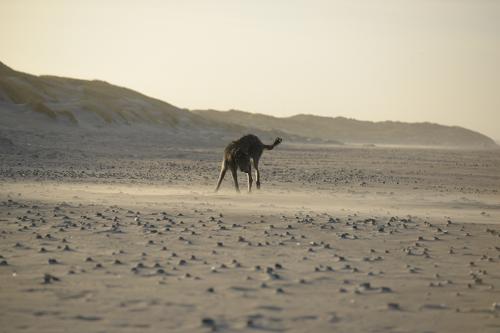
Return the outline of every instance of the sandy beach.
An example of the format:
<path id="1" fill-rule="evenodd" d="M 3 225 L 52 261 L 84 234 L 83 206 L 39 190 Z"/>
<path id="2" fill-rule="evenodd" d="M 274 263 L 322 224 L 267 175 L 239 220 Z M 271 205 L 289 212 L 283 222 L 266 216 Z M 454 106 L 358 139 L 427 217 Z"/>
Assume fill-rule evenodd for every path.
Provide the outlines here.
<path id="1" fill-rule="evenodd" d="M 263 157 L 261 190 L 235 195 L 230 178 L 224 181 L 221 193 L 213 193 L 220 162 L 220 150 L 183 149 L 161 158 L 140 158 L 92 155 L 88 158 L 49 154 L 4 154 L 1 170 L 0 199 L 0 332 L 135 332 L 140 331 L 217 332 L 499 332 L 500 326 L 500 154 L 496 151 L 473 151 L 395 148 L 285 146 Z M 247 180 L 240 173 L 240 184 L 243 190 Z"/>
<path id="2" fill-rule="evenodd" d="M 500 333 L 500 1 L 485 0 L 369 1 L 363 0 L 227 1 L 130 1 L 0 0 L 0 333 L 137 333 Z"/>

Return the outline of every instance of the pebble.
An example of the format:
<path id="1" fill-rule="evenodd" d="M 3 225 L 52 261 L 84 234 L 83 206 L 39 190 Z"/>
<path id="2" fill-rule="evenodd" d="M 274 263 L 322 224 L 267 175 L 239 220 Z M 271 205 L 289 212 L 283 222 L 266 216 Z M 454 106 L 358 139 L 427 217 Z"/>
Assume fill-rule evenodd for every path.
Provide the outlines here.
<path id="1" fill-rule="evenodd" d="M 44 273 L 43 282 L 45 284 L 49 284 L 53 282 L 60 281 L 60 279 L 59 278 L 47 273 L 45 275 Z"/>
<path id="2" fill-rule="evenodd" d="M 212 330 L 216 330 L 216 323 L 214 319 L 207 317 L 203 318 L 202 318 L 201 322 L 202 326 L 211 328 Z"/>
<path id="3" fill-rule="evenodd" d="M 399 310 L 401 309 L 399 304 L 397 303 L 388 303 L 387 306 L 388 309 L 391 310 Z"/>

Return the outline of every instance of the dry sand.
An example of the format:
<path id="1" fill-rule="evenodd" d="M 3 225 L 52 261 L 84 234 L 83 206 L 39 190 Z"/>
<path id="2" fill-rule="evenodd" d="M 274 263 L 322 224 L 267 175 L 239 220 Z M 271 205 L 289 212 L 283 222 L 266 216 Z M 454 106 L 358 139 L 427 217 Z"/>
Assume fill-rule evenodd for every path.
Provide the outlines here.
<path id="1" fill-rule="evenodd" d="M 220 151 L 183 149 L 162 157 L 142 158 L 43 152 L 35 154 L 4 154 L 0 171 L 0 332 L 172 332 L 254 332 L 500 332 L 500 152 L 427 149 L 328 147 L 312 149 L 285 147 L 263 155 L 263 188 L 251 194 L 234 194 L 229 177 L 224 181 L 222 193 L 212 193 L 218 173 Z M 240 185 L 243 189 L 247 182 L 240 174 Z"/>

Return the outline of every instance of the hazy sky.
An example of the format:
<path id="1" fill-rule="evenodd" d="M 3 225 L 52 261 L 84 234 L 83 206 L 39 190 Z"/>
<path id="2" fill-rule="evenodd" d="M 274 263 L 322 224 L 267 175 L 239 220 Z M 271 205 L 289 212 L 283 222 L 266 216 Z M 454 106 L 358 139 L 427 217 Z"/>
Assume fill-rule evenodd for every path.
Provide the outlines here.
<path id="1" fill-rule="evenodd" d="M 96 78 L 131 88 L 181 107 L 191 108 L 237 109 L 280 116 L 304 113 L 372 120 L 428 121 L 468 127 L 500 140 L 500 1 L 474 0 L 384 0 L 274 1 L 270 0 L 226 1 L 100 1 L 0 0 L 0 60 L 15 69 L 36 74 L 48 74 L 89 79 Z"/>

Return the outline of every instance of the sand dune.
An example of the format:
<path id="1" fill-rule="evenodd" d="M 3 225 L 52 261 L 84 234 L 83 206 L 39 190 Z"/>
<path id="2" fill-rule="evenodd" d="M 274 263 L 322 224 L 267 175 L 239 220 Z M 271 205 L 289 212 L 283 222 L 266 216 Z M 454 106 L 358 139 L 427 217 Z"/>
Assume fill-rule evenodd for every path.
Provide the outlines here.
<path id="1" fill-rule="evenodd" d="M 393 121 L 374 122 L 364 121 L 342 117 L 327 117 L 310 114 L 302 114 L 289 117 L 278 117 L 235 110 L 224 112 L 212 110 L 194 110 L 196 114 L 210 120 L 226 123 L 230 125 L 243 124 L 250 127 L 268 130 L 279 130 L 285 133 L 291 133 L 305 137 L 314 138 L 329 141 L 338 141 L 346 143 L 413 145 L 429 146 L 495 148 L 496 144 L 492 139 L 480 133 L 456 126 L 447 126 L 431 123 L 408 123 Z"/>
<path id="2" fill-rule="evenodd" d="M 146 133 L 145 140 L 149 141 L 160 135 L 171 141 L 193 145 L 219 145 L 231 139 L 252 132 L 264 138 L 282 137 L 287 141 L 338 144 L 347 143 L 439 146 L 478 148 L 499 148 L 492 139 L 482 134 L 468 129 L 428 123 L 376 122 L 361 121 L 339 117 L 334 118 L 309 115 L 297 115 L 292 117 L 280 118 L 238 111 L 221 112 L 212 110 L 201 111 L 184 109 L 126 88 L 113 85 L 101 80 L 82 80 L 45 75 L 37 76 L 15 71 L 0 62 L 0 130 L 11 139 L 26 132 L 43 133 L 61 133 L 65 135 L 74 131 L 84 136 L 113 134 L 126 137 L 131 134 Z"/>

